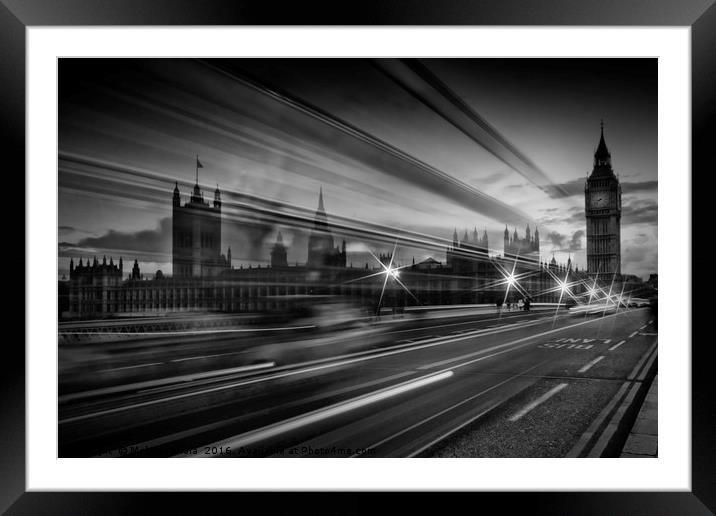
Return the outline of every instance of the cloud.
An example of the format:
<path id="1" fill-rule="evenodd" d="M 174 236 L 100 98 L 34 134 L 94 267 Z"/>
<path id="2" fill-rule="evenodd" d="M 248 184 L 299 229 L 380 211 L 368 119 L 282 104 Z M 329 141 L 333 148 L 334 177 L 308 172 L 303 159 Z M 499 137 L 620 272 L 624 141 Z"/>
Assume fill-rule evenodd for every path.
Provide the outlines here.
<path id="1" fill-rule="evenodd" d="M 569 250 L 573 251 L 582 250 L 582 239 L 585 235 L 585 231 L 580 229 L 574 232 L 569 243 Z"/>
<path id="2" fill-rule="evenodd" d="M 551 231 L 547 236 L 547 239 L 552 243 L 552 250 L 566 252 L 578 251 L 582 249 L 582 240 L 585 234 L 584 230 L 581 229 L 574 232 L 571 237 L 567 236 L 555 231 Z"/>
<path id="3" fill-rule="evenodd" d="M 539 218 L 539 223 L 545 226 L 571 224 L 577 224 L 584 225 L 586 221 L 584 209 L 581 207 L 572 207 L 565 210 L 561 208 L 552 208 L 545 211 L 550 213 L 551 216 L 543 217 Z M 564 215 L 565 211 L 569 215 Z M 562 215 L 558 214 L 562 211 Z"/>
<path id="4" fill-rule="evenodd" d="M 646 192 L 658 192 L 658 181 L 644 181 L 642 182 L 621 182 L 623 192 L 629 194 L 639 192 L 641 193 Z"/>
<path id="5" fill-rule="evenodd" d="M 138 253 L 149 253 L 153 254 L 159 252 L 170 253 L 172 240 L 172 222 L 170 217 L 161 218 L 156 228 L 142 230 L 135 232 L 126 232 L 110 230 L 103 235 L 96 237 L 88 237 L 80 239 L 75 245 L 65 242 L 63 244 L 77 248 L 84 248 L 88 249 L 126 251 Z"/>
<path id="6" fill-rule="evenodd" d="M 152 229 L 144 229 L 133 232 L 110 230 L 99 236 L 84 237 L 75 242 L 63 241 L 59 243 L 60 256 L 72 257 L 94 255 L 123 256 L 125 260 L 137 258 L 141 260 L 161 262 L 172 256 L 172 217 L 165 217 L 160 219 L 156 227 Z M 247 214 L 240 220 L 230 217 L 222 223 L 222 236 L 221 253 L 226 254 L 227 248 L 231 246 L 233 260 L 268 261 L 272 241 L 268 243 L 267 238 L 274 230 L 273 225 Z M 294 231 L 291 236 L 284 232 L 284 237 L 294 238 L 289 242 L 295 244 L 301 240 L 301 231 Z"/>
<path id="7" fill-rule="evenodd" d="M 652 199 L 637 199 L 627 196 L 623 198 L 622 209 L 622 227 L 633 224 L 649 224 L 656 225 L 658 222 L 658 204 L 656 200 Z M 564 211 L 568 214 L 560 217 L 558 211 L 543 210 L 549 214 L 544 217 L 539 217 L 539 223 L 545 226 L 577 224 L 584 226 L 586 223 L 586 218 L 584 208 L 580 207 L 573 207 Z"/>
<path id="8" fill-rule="evenodd" d="M 547 236 L 547 238 L 552 244 L 553 248 L 561 248 L 566 238 L 566 236 L 559 233 L 555 231 L 551 231 Z"/>
<path id="9" fill-rule="evenodd" d="M 622 209 L 622 225 L 631 224 L 651 224 L 656 225 L 658 222 L 658 205 L 655 200 L 641 199 L 628 199 L 623 202 Z"/>
<path id="10" fill-rule="evenodd" d="M 544 186 L 543 189 L 550 197 L 556 199 L 582 194 L 584 193 L 584 188 L 585 180 L 580 178 L 563 183 L 557 183 Z"/>
<path id="11" fill-rule="evenodd" d="M 585 179 L 580 178 L 557 184 L 547 185 L 542 189 L 551 197 L 556 199 L 584 194 Z M 626 181 L 621 183 L 623 193 L 626 194 L 652 192 L 656 192 L 658 188 L 658 181 L 650 180 L 651 181 L 633 182 Z"/>
<path id="12" fill-rule="evenodd" d="M 499 181 L 503 179 L 513 172 L 509 169 L 503 169 L 495 172 L 491 173 L 486 176 L 477 179 L 476 182 L 478 181 L 482 184 L 488 184 Z"/>
<path id="13" fill-rule="evenodd" d="M 658 255 L 656 251 L 645 246 L 632 246 L 626 243 L 622 247 L 622 272 L 629 273 L 634 273 L 638 275 L 643 276 L 651 272 L 656 272 L 658 264 Z"/>

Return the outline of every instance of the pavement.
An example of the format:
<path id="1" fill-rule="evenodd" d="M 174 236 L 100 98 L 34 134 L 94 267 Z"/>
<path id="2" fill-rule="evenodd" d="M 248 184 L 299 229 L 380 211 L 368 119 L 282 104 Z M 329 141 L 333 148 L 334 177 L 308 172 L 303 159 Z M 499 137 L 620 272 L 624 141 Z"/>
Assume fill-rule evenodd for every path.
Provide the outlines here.
<path id="1" fill-rule="evenodd" d="M 634 425 L 627 439 L 620 457 L 631 458 L 654 458 L 658 456 L 658 429 L 657 408 L 658 376 L 655 376 L 640 410 L 638 414 Z"/>

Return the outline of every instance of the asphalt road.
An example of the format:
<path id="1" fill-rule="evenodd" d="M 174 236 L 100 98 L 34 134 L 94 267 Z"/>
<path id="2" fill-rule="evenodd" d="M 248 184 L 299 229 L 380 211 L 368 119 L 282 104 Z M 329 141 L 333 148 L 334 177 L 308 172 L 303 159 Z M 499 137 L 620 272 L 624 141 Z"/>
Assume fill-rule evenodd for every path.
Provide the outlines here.
<path id="1" fill-rule="evenodd" d="M 192 370 L 168 370 L 163 374 L 61 393 L 59 404 L 59 456 L 64 457 L 102 456 L 201 457 L 254 456 L 309 457 L 402 457 L 417 456 L 466 457 L 527 457 L 618 456 L 621 437 L 655 367 L 657 322 L 648 309 L 631 309 L 603 316 L 558 314 L 551 312 L 496 314 L 409 322 L 381 327 L 380 338 L 369 346 L 346 348 L 347 352 L 338 358 L 315 354 L 301 365 L 269 361 L 243 364 L 218 357 L 207 363 L 196 360 Z M 148 358 L 169 367 L 194 361 L 171 362 L 195 354 L 199 344 L 207 356 L 219 349 L 245 357 L 244 351 L 226 351 L 227 342 L 220 340 L 166 343 L 165 355 Z M 139 341 L 134 352 L 124 357 L 130 369 L 143 369 L 144 349 Z M 345 339 L 360 342 L 360 331 Z"/>

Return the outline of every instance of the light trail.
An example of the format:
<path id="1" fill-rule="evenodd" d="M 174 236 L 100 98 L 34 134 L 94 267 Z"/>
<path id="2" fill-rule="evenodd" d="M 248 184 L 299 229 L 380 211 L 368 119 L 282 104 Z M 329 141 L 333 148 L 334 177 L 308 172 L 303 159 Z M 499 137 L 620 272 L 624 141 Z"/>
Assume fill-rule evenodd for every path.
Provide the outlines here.
<path id="1" fill-rule="evenodd" d="M 350 411 L 355 410 L 446 379 L 453 375 L 452 370 L 438 373 L 431 374 L 352 399 L 323 408 L 277 423 L 208 445 L 210 447 L 229 447 L 237 449 L 295 430 Z"/>

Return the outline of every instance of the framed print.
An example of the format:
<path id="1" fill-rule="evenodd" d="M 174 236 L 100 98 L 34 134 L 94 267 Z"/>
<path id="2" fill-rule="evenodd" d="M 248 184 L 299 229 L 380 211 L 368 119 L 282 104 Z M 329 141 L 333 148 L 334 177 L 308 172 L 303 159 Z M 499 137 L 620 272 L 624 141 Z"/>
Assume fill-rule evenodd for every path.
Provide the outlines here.
<path id="1" fill-rule="evenodd" d="M 691 169 L 702 166 L 708 147 L 704 134 L 712 120 L 714 8 L 707 1 L 660 8 L 638 3 L 620 13 L 561 1 L 530 9 L 463 5 L 449 13 L 430 3 L 402 13 L 393 6 L 368 5 L 349 19 L 327 10 L 281 11 L 216 2 L 211 8 L 178 10 L 156 4 L 144 11 L 52 9 L 40 1 L 2 6 L 7 152 L 25 172 L 26 228 L 26 343 L 7 369 L 6 477 L 15 479 L 2 505 L 14 514 L 87 504 L 102 512 L 143 501 L 127 493 L 85 495 L 60 491 L 523 491 L 530 506 L 549 496 L 551 509 L 629 511 L 638 506 L 700 514 L 713 508 L 712 412 L 706 395 L 708 352 L 691 342 Z"/>

